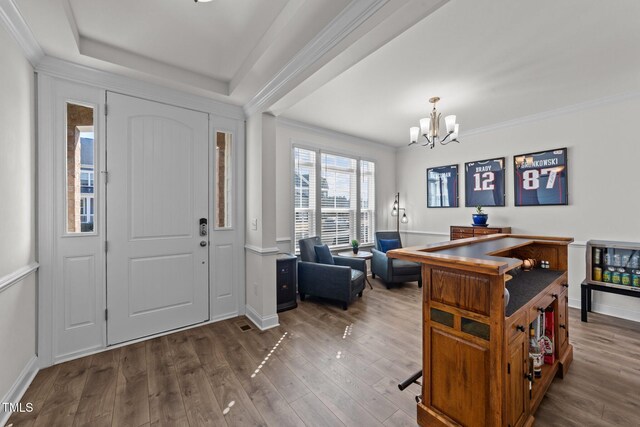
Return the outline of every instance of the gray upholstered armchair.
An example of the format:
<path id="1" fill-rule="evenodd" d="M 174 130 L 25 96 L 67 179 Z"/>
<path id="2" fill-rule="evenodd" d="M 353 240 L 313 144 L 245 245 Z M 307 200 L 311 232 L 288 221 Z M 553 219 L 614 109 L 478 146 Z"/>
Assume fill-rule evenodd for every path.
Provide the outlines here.
<path id="1" fill-rule="evenodd" d="M 318 236 L 299 240 L 301 262 L 298 263 L 298 289 L 301 301 L 305 299 L 306 295 L 316 296 L 341 301 L 343 310 L 347 309 L 349 303 L 354 299 L 356 295 L 361 296 L 365 286 L 364 273 L 366 266 L 364 259 L 341 257 L 334 257 L 335 265 L 318 263 L 314 246 L 323 244 Z"/>
<path id="2" fill-rule="evenodd" d="M 372 277 L 379 276 L 389 289 L 391 284 L 405 282 L 418 281 L 418 286 L 422 288 L 421 266 L 420 264 L 398 259 L 394 259 L 388 258 L 383 250 L 380 240 L 398 240 L 399 246 L 397 247 L 402 247 L 401 239 L 399 233 L 394 231 L 375 232 L 376 248 L 372 249 L 373 257 L 371 263 Z"/>

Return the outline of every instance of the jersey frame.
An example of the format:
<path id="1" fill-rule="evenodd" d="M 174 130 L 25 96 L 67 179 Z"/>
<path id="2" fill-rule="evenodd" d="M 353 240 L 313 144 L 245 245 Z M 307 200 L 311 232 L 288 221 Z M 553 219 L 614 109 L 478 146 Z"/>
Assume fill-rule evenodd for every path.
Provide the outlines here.
<path id="1" fill-rule="evenodd" d="M 514 202 L 514 206 L 519 207 L 546 206 L 565 206 L 569 205 L 569 185 L 568 150 L 566 146 L 562 148 L 551 149 L 515 155 L 513 157 L 513 164 Z M 562 190 L 565 194 L 563 202 L 553 203 L 524 204 L 520 204 L 518 195 L 520 194 L 519 188 L 518 175 L 517 173 L 519 169 L 517 159 L 523 157 L 555 152 L 556 151 L 562 151 L 564 158 L 564 170 L 565 176 L 564 183 Z"/>
<path id="2" fill-rule="evenodd" d="M 458 208 L 460 196 L 459 195 L 459 164 L 449 164 L 451 165 L 439 166 L 435 167 L 427 168 L 426 173 L 426 184 L 427 206 L 429 208 Z M 447 172 L 447 169 L 453 173 L 455 172 L 455 182 L 454 191 L 455 193 L 452 202 L 451 206 L 433 205 L 430 202 L 429 179 L 429 175 L 431 171 L 438 170 L 442 170 L 442 172 Z"/>
<path id="3" fill-rule="evenodd" d="M 469 204 L 469 195 L 467 191 L 467 182 L 469 178 L 468 165 L 472 163 L 478 163 L 482 162 L 502 160 L 502 188 L 503 192 L 502 197 L 502 204 L 482 204 L 483 207 L 506 207 L 506 170 L 507 168 L 506 157 L 496 157 L 492 158 L 481 160 L 465 162 L 464 166 L 465 176 L 465 207 L 475 207 L 479 204 Z"/>

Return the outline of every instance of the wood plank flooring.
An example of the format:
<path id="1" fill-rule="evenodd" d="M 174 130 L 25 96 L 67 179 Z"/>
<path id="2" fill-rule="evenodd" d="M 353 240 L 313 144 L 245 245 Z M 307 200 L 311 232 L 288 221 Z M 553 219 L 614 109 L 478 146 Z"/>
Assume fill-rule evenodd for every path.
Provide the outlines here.
<path id="1" fill-rule="evenodd" d="M 7 425 L 20 426 L 140 426 L 415 426 L 417 384 L 400 393 L 396 384 L 421 368 L 420 292 L 415 283 L 388 290 L 377 280 L 372 280 L 374 290 L 366 289 L 363 297 L 344 311 L 338 305 L 312 299 L 300 303 L 298 308 L 280 314 L 280 327 L 263 332 L 254 327 L 246 332 L 239 327 L 251 323 L 243 317 L 203 326 L 53 366 L 39 372 L 23 398 L 23 404 L 33 402 L 33 413 L 14 414 Z M 595 314 L 589 315 L 589 324 L 580 322 L 578 310 L 570 310 L 570 339 L 574 346 L 574 361 L 565 380 L 555 379 L 536 414 L 536 426 L 640 426 L 640 324 Z"/>

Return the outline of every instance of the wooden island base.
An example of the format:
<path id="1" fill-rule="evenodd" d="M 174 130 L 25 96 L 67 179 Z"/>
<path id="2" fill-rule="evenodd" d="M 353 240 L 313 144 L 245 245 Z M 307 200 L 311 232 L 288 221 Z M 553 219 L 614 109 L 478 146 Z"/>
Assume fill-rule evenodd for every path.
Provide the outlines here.
<path id="1" fill-rule="evenodd" d="M 423 382 L 421 400 L 418 404 L 418 423 L 422 426 L 488 426 L 520 427 L 533 425 L 535 412 L 555 376 L 565 376 L 573 357 L 573 347 L 569 344 L 568 315 L 568 279 L 567 248 L 574 239 L 566 238 L 510 235 L 502 234 L 390 251 L 387 256 L 422 263 L 423 301 Z M 555 325 L 546 335 L 553 334 L 554 351 L 543 367 L 541 376 L 535 378 L 529 356 L 529 329 L 543 312 Z M 522 258 L 548 262 L 549 268 L 535 268 L 530 271 L 520 271 Z M 510 292 L 509 302 L 505 306 L 505 288 Z"/>

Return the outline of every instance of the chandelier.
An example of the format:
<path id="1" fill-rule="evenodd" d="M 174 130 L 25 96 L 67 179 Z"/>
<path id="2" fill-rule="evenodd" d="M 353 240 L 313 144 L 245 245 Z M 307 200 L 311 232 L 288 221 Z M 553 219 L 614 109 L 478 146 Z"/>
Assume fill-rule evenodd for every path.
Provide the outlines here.
<path id="1" fill-rule="evenodd" d="M 436 109 L 436 103 L 441 99 L 438 97 L 433 97 L 428 100 L 434 105 L 429 117 L 420 119 L 419 123 L 420 127 L 410 127 L 410 142 L 409 146 L 417 143 L 421 134 L 427 141 L 421 146 L 429 146 L 432 150 L 438 141 L 441 145 L 445 145 L 452 141 L 458 142 L 459 125 L 456 121 L 456 115 L 445 116 L 446 134 L 442 139 L 440 136 L 439 127 L 441 114 Z"/>

